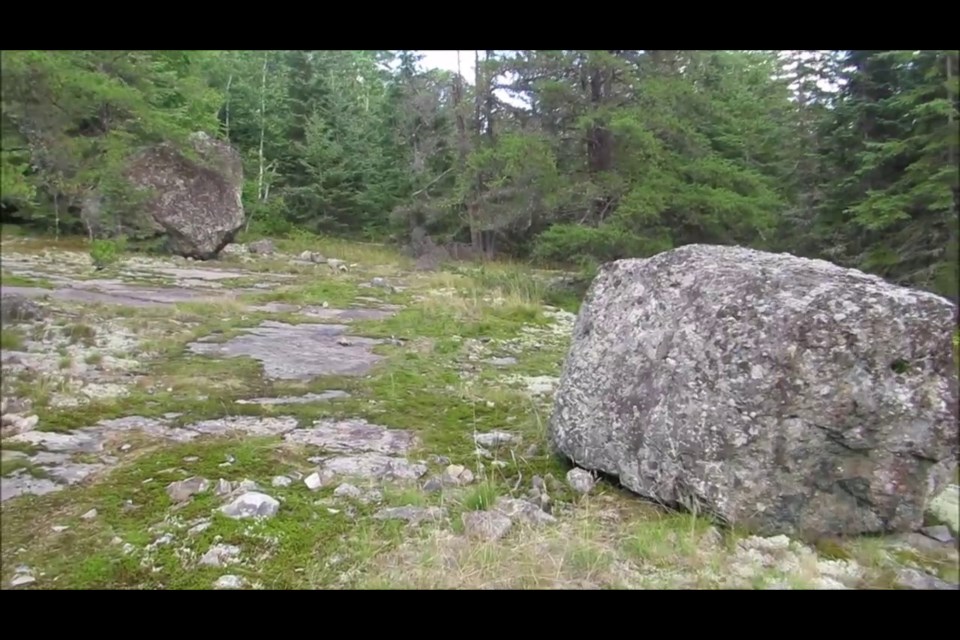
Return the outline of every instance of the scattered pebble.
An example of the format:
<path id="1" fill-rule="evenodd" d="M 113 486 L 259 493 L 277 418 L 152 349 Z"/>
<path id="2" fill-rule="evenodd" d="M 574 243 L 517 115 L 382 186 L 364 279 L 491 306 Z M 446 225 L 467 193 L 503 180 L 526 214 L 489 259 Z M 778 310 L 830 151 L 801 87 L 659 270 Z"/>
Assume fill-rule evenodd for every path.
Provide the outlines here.
<path id="1" fill-rule="evenodd" d="M 81 518 L 87 520 L 91 520 L 97 517 L 98 513 L 96 509 L 94 508 L 81 515 Z"/>
<path id="2" fill-rule="evenodd" d="M 474 481 L 474 476 L 471 470 L 461 465 L 449 465 L 444 471 L 441 477 L 442 483 L 446 485 L 461 486 L 469 484 Z"/>
<path id="3" fill-rule="evenodd" d="M 289 487 L 293 482 L 291 478 L 284 476 L 275 476 L 270 483 L 274 487 Z"/>
<path id="4" fill-rule="evenodd" d="M 584 495 L 590 492 L 595 487 L 595 480 L 592 474 L 584 469 L 574 468 L 569 471 L 566 475 L 567 482 L 576 493 Z"/>
<path id="5" fill-rule="evenodd" d="M 217 579 L 214 585 L 214 589 L 222 590 L 235 589 L 242 589 L 246 583 L 242 577 L 234 575 L 224 575 Z"/>

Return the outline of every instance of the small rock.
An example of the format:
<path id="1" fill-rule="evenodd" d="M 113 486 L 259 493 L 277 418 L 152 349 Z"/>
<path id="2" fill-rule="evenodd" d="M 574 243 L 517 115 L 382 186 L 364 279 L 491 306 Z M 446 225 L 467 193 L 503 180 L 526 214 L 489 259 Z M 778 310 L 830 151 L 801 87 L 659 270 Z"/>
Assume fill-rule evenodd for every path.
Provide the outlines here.
<path id="1" fill-rule="evenodd" d="M 343 483 L 336 488 L 333 493 L 335 497 L 359 500 L 363 497 L 362 491 L 354 485 L 347 483 Z"/>
<path id="2" fill-rule="evenodd" d="M 253 492 L 261 490 L 259 486 L 255 481 L 247 479 L 240 482 L 236 490 L 238 491 Z"/>
<path id="3" fill-rule="evenodd" d="M 187 502 L 193 495 L 206 491 L 210 486 L 209 480 L 201 477 L 192 477 L 181 481 L 177 481 L 170 484 L 166 487 L 166 491 L 171 500 L 177 503 Z"/>
<path id="4" fill-rule="evenodd" d="M 197 524 L 192 527 L 188 530 L 188 535 L 197 535 L 201 533 L 211 526 L 212 522 L 208 521 L 204 521 Z"/>
<path id="5" fill-rule="evenodd" d="M 567 482 L 576 493 L 583 495 L 588 493 L 595 487 L 595 480 L 592 474 L 584 469 L 574 468 L 569 471 L 566 475 Z"/>
<path id="6" fill-rule="evenodd" d="M 118 536 L 114 536 L 110 541 L 112 545 L 118 545 L 123 544 L 123 539 Z"/>
<path id="7" fill-rule="evenodd" d="M 199 563 L 204 566 L 220 567 L 226 564 L 237 562 L 241 549 L 235 545 L 221 544 L 214 544 L 201 558 Z"/>
<path id="8" fill-rule="evenodd" d="M 461 517 L 464 527 L 466 536 L 486 541 L 495 541 L 504 537 L 509 531 L 512 525 L 510 518 L 498 512 L 486 511 L 469 511 L 463 513 Z"/>
<path id="9" fill-rule="evenodd" d="M 439 479 L 435 478 L 431 478 L 423 485 L 422 490 L 428 493 L 433 493 L 442 491 L 443 487 L 443 483 Z"/>
<path id="10" fill-rule="evenodd" d="M 493 510 L 504 515 L 512 520 L 519 520 L 532 525 L 548 524 L 556 522 L 556 518 L 545 512 L 536 504 L 523 500 L 512 498 L 499 498 L 495 504 Z"/>
<path id="11" fill-rule="evenodd" d="M 273 487 L 286 487 L 290 486 L 293 482 L 291 478 L 284 476 L 276 476 L 272 479 L 271 483 Z"/>
<path id="12" fill-rule="evenodd" d="M 262 239 L 249 243 L 247 246 L 248 251 L 253 254 L 268 255 L 274 253 L 275 249 L 273 242 L 269 239 Z"/>
<path id="13" fill-rule="evenodd" d="M 81 518 L 87 520 L 91 520 L 97 517 L 98 513 L 96 509 L 94 508 L 81 515 Z"/>
<path id="14" fill-rule="evenodd" d="M 524 457 L 528 458 L 537 457 L 540 452 L 540 447 L 536 444 L 532 444 L 523 453 Z"/>
<path id="15" fill-rule="evenodd" d="M 474 481 L 474 476 L 471 470 L 461 465 L 449 465 L 444 471 L 440 480 L 446 485 L 461 486 L 469 484 Z"/>
<path id="16" fill-rule="evenodd" d="M 189 463 L 197 462 L 200 458 L 197 456 L 188 456 L 183 458 L 183 461 Z"/>
<path id="17" fill-rule="evenodd" d="M 133 446 L 128 443 L 124 443 L 126 444 L 121 445 L 120 450 L 125 452 L 130 450 Z"/>
<path id="18" fill-rule="evenodd" d="M 329 484 L 334 480 L 335 476 L 333 473 L 325 469 L 311 474 L 304 479 L 304 481 L 309 490 L 315 491 Z"/>
<path id="19" fill-rule="evenodd" d="M 947 526 L 943 525 L 937 525 L 922 528 L 921 532 L 928 537 L 939 542 L 946 543 L 953 541 L 953 536 Z"/>
<path id="20" fill-rule="evenodd" d="M 234 575 L 224 575 L 217 579 L 214 585 L 214 589 L 224 590 L 243 589 L 245 582 L 242 577 Z"/>
<path id="21" fill-rule="evenodd" d="M 58 533 L 61 532 L 65 531 L 70 528 L 68 527 L 70 526 L 61 525 L 57 525 L 51 527 L 53 531 Z"/>
<path id="22" fill-rule="evenodd" d="M 123 555 L 129 555 L 134 552 L 136 548 L 133 544 L 129 543 L 125 543 L 122 548 Z"/>
<path id="23" fill-rule="evenodd" d="M 217 481 L 218 482 L 214 492 L 218 496 L 222 496 L 230 494 L 232 491 L 232 484 L 228 481 L 222 478 Z"/>
<path id="24" fill-rule="evenodd" d="M 917 590 L 957 590 L 960 586 L 949 583 L 935 576 L 930 575 L 916 569 L 910 568 L 900 568 L 897 572 L 897 580 L 898 586 L 908 589 Z"/>
<path id="25" fill-rule="evenodd" d="M 275 516 L 279 509 L 280 504 L 277 500 L 265 494 L 257 492 L 249 492 L 240 496 L 227 505 L 221 507 L 221 512 L 232 518 L 267 517 L 271 517 Z"/>
<path id="26" fill-rule="evenodd" d="M 10 586 L 15 587 L 24 586 L 36 582 L 36 579 L 31 575 L 16 575 L 10 582 Z"/>
<path id="27" fill-rule="evenodd" d="M 427 459 L 432 463 L 440 465 L 449 465 L 451 461 L 448 457 L 434 454 L 431 454 Z"/>
<path id="28" fill-rule="evenodd" d="M 374 277 L 370 283 L 373 287 L 386 288 L 392 288 L 390 284 L 382 277 Z"/>
<path id="29" fill-rule="evenodd" d="M 151 543 L 147 545 L 146 549 L 154 549 L 160 546 L 171 544 L 174 540 L 174 536 L 170 533 L 165 533 L 157 538 Z"/>
<path id="30" fill-rule="evenodd" d="M 517 441 L 517 436 L 509 433 L 497 431 L 487 433 L 477 434 L 474 437 L 475 442 L 482 447 L 491 448 L 495 448 L 504 445 L 512 444 Z"/>

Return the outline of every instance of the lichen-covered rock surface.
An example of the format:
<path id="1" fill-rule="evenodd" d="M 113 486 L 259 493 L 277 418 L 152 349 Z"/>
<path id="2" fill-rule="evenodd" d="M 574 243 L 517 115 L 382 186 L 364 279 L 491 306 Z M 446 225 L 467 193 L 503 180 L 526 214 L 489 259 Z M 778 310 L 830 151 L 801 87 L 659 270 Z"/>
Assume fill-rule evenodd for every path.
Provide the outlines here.
<path id="1" fill-rule="evenodd" d="M 957 457 L 957 373 L 950 342 L 957 308 L 939 296 L 895 286 L 875 277 L 824 262 L 730 247 L 691 245 L 646 259 L 621 260 L 605 265 L 591 286 L 579 316 L 555 399 L 549 430 L 552 446 L 584 468 L 614 474 L 633 492 L 668 503 L 683 503 L 769 534 L 830 535 L 913 530 L 922 525 L 925 506 L 947 483 Z"/>
<path id="2" fill-rule="evenodd" d="M 147 208 L 152 218 L 167 234 L 171 248 L 179 255 L 203 259 L 215 257 L 222 248 L 228 244 L 245 221 L 241 195 L 243 181 L 242 161 L 238 152 L 227 143 L 216 140 L 203 133 L 191 135 L 191 143 L 200 158 L 199 162 L 188 157 L 170 145 L 165 144 L 146 150 L 133 160 L 127 175 L 135 186 L 153 189 L 148 194 Z"/>

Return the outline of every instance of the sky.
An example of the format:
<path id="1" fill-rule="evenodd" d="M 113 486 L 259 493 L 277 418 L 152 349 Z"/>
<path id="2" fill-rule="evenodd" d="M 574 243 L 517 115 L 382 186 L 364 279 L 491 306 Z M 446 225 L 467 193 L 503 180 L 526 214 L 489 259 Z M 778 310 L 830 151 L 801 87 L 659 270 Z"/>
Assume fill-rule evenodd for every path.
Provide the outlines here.
<path id="1" fill-rule="evenodd" d="M 420 63 L 425 68 L 437 68 L 455 72 L 457 71 L 457 50 L 419 50 L 416 52 L 424 56 Z M 460 50 L 460 69 L 462 74 L 468 82 L 472 82 L 474 75 L 474 50 Z"/>
<path id="2" fill-rule="evenodd" d="M 457 50 L 417 50 L 418 53 L 424 56 L 419 65 L 425 69 L 436 68 L 456 72 L 458 67 Z M 460 50 L 460 71 L 466 83 L 472 85 L 475 79 L 475 50 Z M 529 108 L 529 104 L 518 96 L 513 96 L 502 90 L 495 90 L 494 93 L 500 100 L 518 108 Z"/>

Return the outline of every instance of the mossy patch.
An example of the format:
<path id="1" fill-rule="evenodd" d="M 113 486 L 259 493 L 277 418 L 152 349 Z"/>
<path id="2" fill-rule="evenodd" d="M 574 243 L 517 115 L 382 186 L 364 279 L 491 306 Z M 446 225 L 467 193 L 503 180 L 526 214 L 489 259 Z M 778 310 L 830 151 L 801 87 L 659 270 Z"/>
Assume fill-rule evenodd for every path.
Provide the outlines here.
<path id="1" fill-rule="evenodd" d="M 3 270 L 0 274 L 0 282 L 3 286 L 12 287 L 32 287 L 50 289 L 55 289 L 54 285 L 49 280 L 10 273 Z"/>
<path id="2" fill-rule="evenodd" d="M 20 329 L 13 328 L 2 328 L 0 331 L 0 349 L 7 350 L 21 350 L 24 345 L 24 336 Z"/>

